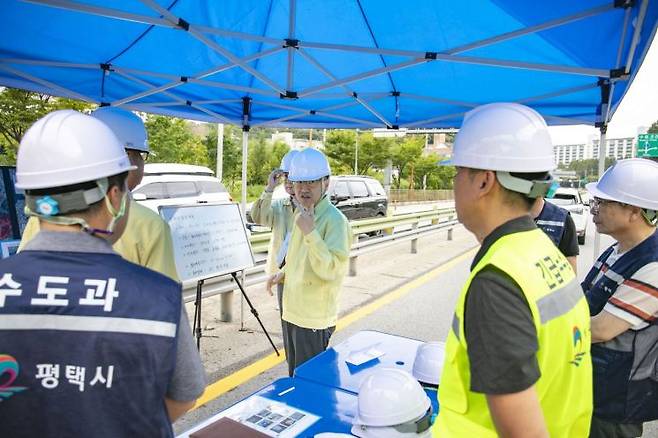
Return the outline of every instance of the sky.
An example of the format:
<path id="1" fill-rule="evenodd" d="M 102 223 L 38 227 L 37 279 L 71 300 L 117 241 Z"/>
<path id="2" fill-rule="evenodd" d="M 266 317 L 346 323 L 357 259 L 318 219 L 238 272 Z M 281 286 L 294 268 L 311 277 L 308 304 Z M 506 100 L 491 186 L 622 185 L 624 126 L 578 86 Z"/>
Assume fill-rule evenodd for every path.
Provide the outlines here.
<path id="1" fill-rule="evenodd" d="M 658 35 L 654 40 L 637 74 L 608 126 L 607 138 L 636 137 L 641 126 L 648 128 L 653 123 L 658 121 Z M 585 125 L 549 127 L 554 144 L 571 144 L 586 143 L 591 136 L 599 136 L 599 130 Z"/>

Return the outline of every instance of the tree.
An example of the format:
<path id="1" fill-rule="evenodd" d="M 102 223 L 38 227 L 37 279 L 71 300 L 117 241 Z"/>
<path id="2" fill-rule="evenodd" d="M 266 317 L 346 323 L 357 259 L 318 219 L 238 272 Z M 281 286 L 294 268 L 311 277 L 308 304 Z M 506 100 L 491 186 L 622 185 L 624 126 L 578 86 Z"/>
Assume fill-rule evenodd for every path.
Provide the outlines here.
<path id="1" fill-rule="evenodd" d="M 329 159 L 333 174 L 350 174 L 354 173 L 354 163 L 356 139 L 356 132 L 351 130 L 332 130 L 327 134 L 327 138 L 325 144 L 325 153 Z"/>
<path id="2" fill-rule="evenodd" d="M 242 153 L 240 140 L 241 132 L 238 127 L 230 125 L 224 125 L 222 168 L 222 179 L 225 184 L 229 185 L 231 190 L 234 190 L 237 182 L 241 180 Z M 204 141 L 207 150 L 209 167 L 214 170 L 217 166 L 217 126 L 213 125 Z"/>
<path id="3" fill-rule="evenodd" d="M 418 136 L 406 136 L 403 140 L 399 140 L 392 146 L 390 155 L 393 168 L 397 170 L 397 177 L 394 177 L 394 184 L 397 189 L 401 189 L 401 180 L 406 177 L 410 182 L 410 188 L 413 188 L 413 181 L 415 177 L 415 173 L 414 169 L 416 161 L 421 157 L 424 147 L 424 137 Z"/>
<path id="4" fill-rule="evenodd" d="M 148 115 L 145 124 L 149 138 L 150 149 L 154 154 L 149 159 L 150 162 L 162 162 L 192 164 L 206 166 L 209 164 L 207 148 L 203 141 L 192 133 L 184 120 L 165 116 L 155 115 Z"/>
<path id="5" fill-rule="evenodd" d="M 439 166 L 438 164 L 443 158 L 437 154 L 433 153 L 428 155 L 417 158 L 414 167 L 414 186 L 418 188 L 426 188 L 431 190 L 446 189 L 452 189 L 453 179 L 456 172 L 455 168 L 451 166 Z M 422 186 L 425 178 L 426 187 Z"/>
<path id="6" fill-rule="evenodd" d="M 581 179 L 586 179 L 589 181 L 593 181 L 597 179 L 598 175 L 598 159 L 588 159 L 584 160 L 577 160 L 573 161 L 569 164 L 568 169 L 576 172 L 580 180 Z M 612 165 L 616 160 L 611 157 L 606 157 L 605 162 L 604 168 L 606 169 Z"/>
<path id="7" fill-rule="evenodd" d="M 267 182 L 267 178 L 272 169 L 270 168 L 271 150 L 267 145 L 264 138 L 261 137 L 256 139 L 250 144 L 248 158 L 248 184 L 264 184 Z"/>
<path id="8" fill-rule="evenodd" d="M 356 150 L 356 131 L 334 130 L 328 133 L 325 145 L 325 153 L 330 160 L 333 173 L 337 174 L 342 173 L 355 173 L 354 166 Z M 360 175 L 366 175 L 372 169 L 377 168 L 382 169 L 385 165 L 386 159 L 390 157 L 390 151 L 394 140 L 385 138 L 374 138 L 370 132 L 359 133 L 358 156 L 358 168 L 356 173 Z"/>
<path id="9" fill-rule="evenodd" d="M 272 169 L 279 168 L 283 157 L 291 149 L 285 142 L 281 141 L 275 141 L 271 148 L 270 161 L 269 168 Z"/>
<path id="10" fill-rule="evenodd" d="M 648 130 L 647 133 L 651 133 L 658 134 L 658 121 L 655 121 Z"/>
<path id="11" fill-rule="evenodd" d="M 387 158 L 390 158 L 391 148 L 394 143 L 393 138 L 375 138 L 371 132 L 367 132 L 359 135 L 358 160 L 358 175 L 366 175 L 372 169 L 381 169 L 385 167 Z"/>
<path id="12" fill-rule="evenodd" d="M 0 164 L 7 165 L 15 165 L 17 148 L 24 134 L 33 123 L 50 112 L 61 109 L 72 109 L 80 111 L 89 111 L 94 105 L 83 102 L 65 98 L 58 98 L 43 94 L 11 88 L 6 88 L 0 91 Z"/>

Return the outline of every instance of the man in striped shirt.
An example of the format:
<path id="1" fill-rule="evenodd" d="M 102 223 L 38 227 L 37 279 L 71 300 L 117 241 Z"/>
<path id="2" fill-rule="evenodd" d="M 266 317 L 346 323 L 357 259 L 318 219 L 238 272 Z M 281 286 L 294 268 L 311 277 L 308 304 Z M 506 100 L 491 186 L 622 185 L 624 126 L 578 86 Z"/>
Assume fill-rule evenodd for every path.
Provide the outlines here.
<path id="1" fill-rule="evenodd" d="M 594 411 L 590 437 L 637 437 L 642 435 L 642 422 L 658 419 L 658 233 L 655 228 L 658 217 L 658 164 L 644 159 L 620 160 L 605 173 L 597 183 L 588 184 L 587 188 L 593 197 L 591 212 L 598 232 L 612 236 L 618 241 L 600 256 L 582 284 L 589 304 L 592 317 L 592 353 L 594 373 Z"/>

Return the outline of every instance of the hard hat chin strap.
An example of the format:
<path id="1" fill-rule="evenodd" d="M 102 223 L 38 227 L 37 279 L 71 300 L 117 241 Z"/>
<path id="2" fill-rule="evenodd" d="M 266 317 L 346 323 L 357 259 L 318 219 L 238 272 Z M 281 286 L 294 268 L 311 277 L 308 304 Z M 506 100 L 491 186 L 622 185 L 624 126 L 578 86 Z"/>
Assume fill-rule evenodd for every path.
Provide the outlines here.
<path id="1" fill-rule="evenodd" d="M 127 201 L 131 193 L 124 187 L 125 190 L 122 196 L 120 206 L 118 211 L 115 210 L 106 194 L 105 198 L 105 202 L 106 206 L 112 217 L 110 222 L 105 233 L 112 234 L 117 223 L 125 214 L 126 209 Z"/>
<path id="2" fill-rule="evenodd" d="M 658 225 L 658 211 L 654 210 L 644 209 L 642 209 L 642 215 L 649 225 L 654 226 L 654 227 Z"/>
<path id="3" fill-rule="evenodd" d="M 109 186 L 109 182 L 107 178 L 103 178 L 96 181 L 98 188 L 86 191 L 85 194 L 93 192 L 104 193 L 104 198 L 105 205 L 112 218 L 106 229 L 99 229 L 90 226 L 85 219 L 79 217 L 65 216 L 60 216 L 56 213 L 62 214 L 56 208 L 52 215 L 46 214 L 40 211 L 37 206 L 37 211 L 27 206 L 24 208 L 27 215 L 34 216 L 53 224 L 66 226 L 79 225 L 83 231 L 89 234 L 100 234 L 109 235 L 113 234 L 116 224 L 125 214 L 127 202 L 129 198 L 129 192 L 124 186 L 124 192 L 121 201 L 120 207 L 118 211 L 114 209 L 107 195 Z M 40 199 L 53 200 L 55 208 L 59 205 L 51 196 L 47 196 Z M 97 202 L 101 199 L 93 199 L 86 197 L 86 200 L 89 204 Z M 35 205 L 39 205 L 38 199 Z"/>
<path id="4" fill-rule="evenodd" d="M 552 179 L 544 180 L 528 180 L 518 177 L 512 176 L 510 172 L 496 171 L 496 176 L 499 183 L 508 190 L 523 194 L 529 198 L 551 197 L 554 192 L 556 187 L 555 183 Z"/>

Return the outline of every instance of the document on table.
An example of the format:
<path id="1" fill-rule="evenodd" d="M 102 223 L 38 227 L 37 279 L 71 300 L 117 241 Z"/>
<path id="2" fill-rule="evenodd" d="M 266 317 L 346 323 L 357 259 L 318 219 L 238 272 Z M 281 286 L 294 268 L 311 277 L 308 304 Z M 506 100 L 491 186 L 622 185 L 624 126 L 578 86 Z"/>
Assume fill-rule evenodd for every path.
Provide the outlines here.
<path id="1" fill-rule="evenodd" d="M 359 350 L 350 352 L 345 361 L 349 364 L 356 366 L 358 366 L 380 357 L 384 355 L 384 352 L 376 348 L 379 344 Z"/>
<path id="2" fill-rule="evenodd" d="M 224 416 L 250 427 L 269 436 L 283 438 L 295 437 L 299 435 L 313 424 L 321 418 L 308 412 L 287 405 L 283 403 L 272 400 L 259 396 L 253 396 L 238 403 L 224 412 Z"/>

